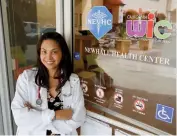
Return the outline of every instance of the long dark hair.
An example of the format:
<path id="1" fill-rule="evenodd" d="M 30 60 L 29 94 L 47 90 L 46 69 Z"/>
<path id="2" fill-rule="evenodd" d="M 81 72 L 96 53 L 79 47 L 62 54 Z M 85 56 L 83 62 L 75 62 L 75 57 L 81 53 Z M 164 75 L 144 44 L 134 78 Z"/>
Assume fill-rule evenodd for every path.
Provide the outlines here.
<path id="1" fill-rule="evenodd" d="M 48 89 L 49 87 L 49 76 L 47 68 L 44 66 L 40 59 L 40 54 L 41 46 L 44 40 L 53 40 L 57 43 L 60 48 L 62 53 L 62 57 L 57 69 L 56 73 L 55 74 L 55 78 L 59 80 L 60 82 L 59 86 L 56 88 L 61 88 L 66 82 L 69 78 L 71 74 L 73 69 L 72 68 L 71 55 L 69 49 L 65 40 L 62 35 L 56 32 L 47 32 L 49 33 L 44 33 L 40 38 L 37 44 L 37 66 L 38 68 L 37 73 L 35 78 L 35 82 L 37 85 Z"/>

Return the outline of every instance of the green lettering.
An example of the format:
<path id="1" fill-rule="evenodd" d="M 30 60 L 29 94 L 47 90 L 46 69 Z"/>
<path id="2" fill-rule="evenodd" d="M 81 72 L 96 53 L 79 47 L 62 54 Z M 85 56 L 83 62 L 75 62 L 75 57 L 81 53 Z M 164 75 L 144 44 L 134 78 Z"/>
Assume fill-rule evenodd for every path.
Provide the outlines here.
<path id="1" fill-rule="evenodd" d="M 167 33 L 161 34 L 158 29 L 160 26 L 165 27 L 169 28 L 167 29 L 172 29 L 172 26 L 169 21 L 165 20 L 160 20 L 162 21 L 157 22 L 154 28 L 154 33 L 156 37 L 160 39 L 164 39 L 168 38 L 171 34 L 172 33 Z"/>

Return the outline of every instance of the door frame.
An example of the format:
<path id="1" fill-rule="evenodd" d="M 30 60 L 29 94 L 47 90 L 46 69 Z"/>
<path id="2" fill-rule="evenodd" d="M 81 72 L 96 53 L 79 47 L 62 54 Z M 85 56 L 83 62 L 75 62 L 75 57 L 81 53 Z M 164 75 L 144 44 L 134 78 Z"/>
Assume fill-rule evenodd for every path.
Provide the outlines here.
<path id="1" fill-rule="evenodd" d="M 0 15 L 0 51 L 1 49 L 0 60 L 0 95 L 1 107 L 0 105 L 2 112 L 2 124 L 4 131 L 4 135 L 13 135 L 12 116 L 10 105 L 11 105 L 11 100 L 14 90 L 12 87 L 13 86 L 12 77 L 12 70 L 11 61 L 6 61 L 9 60 L 10 48 L 9 44 L 7 43 L 7 39 L 5 37 L 6 34 L 8 34 L 8 29 L 5 30 L 4 27 L 6 27 L 7 20 L 4 18 L 2 18 L 2 15 L 6 14 L 4 8 L 6 8 L 6 2 L 2 0 L 1 0 Z M 9 71 L 10 69 L 11 71 L 11 72 Z M 12 91 L 9 90 L 13 89 L 12 90 Z"/>

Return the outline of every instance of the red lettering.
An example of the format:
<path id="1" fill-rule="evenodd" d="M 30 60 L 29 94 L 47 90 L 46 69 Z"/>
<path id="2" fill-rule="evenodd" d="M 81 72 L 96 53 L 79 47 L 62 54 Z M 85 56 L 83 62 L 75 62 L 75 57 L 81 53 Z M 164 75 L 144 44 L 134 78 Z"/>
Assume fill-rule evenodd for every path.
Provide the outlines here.
<path id="1" fill-rule="evenodd" d="M 147 38 L 153 38 L 153 34 L 154 22 L 155 15 L 153 13 L 149 13 L 148 16 L 147 30 L 146 35 Z"/>

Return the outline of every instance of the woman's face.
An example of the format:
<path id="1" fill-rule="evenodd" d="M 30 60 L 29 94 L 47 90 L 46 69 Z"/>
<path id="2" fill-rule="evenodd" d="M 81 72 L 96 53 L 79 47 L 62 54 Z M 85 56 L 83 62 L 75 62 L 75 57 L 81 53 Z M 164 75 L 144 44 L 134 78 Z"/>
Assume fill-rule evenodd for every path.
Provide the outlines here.
<path id="1" fill-rule="evenodd" d="M 60 62 L 62 57 L 62 53 L 60 48 L 57 43 L 53 40 L 49 40 L 51 39 L 47 40 L 44 40 L 42 43 L 40 53 L 40 57 L 41 61 L 45 66 L 48 70 L 56 70 Z"/>

